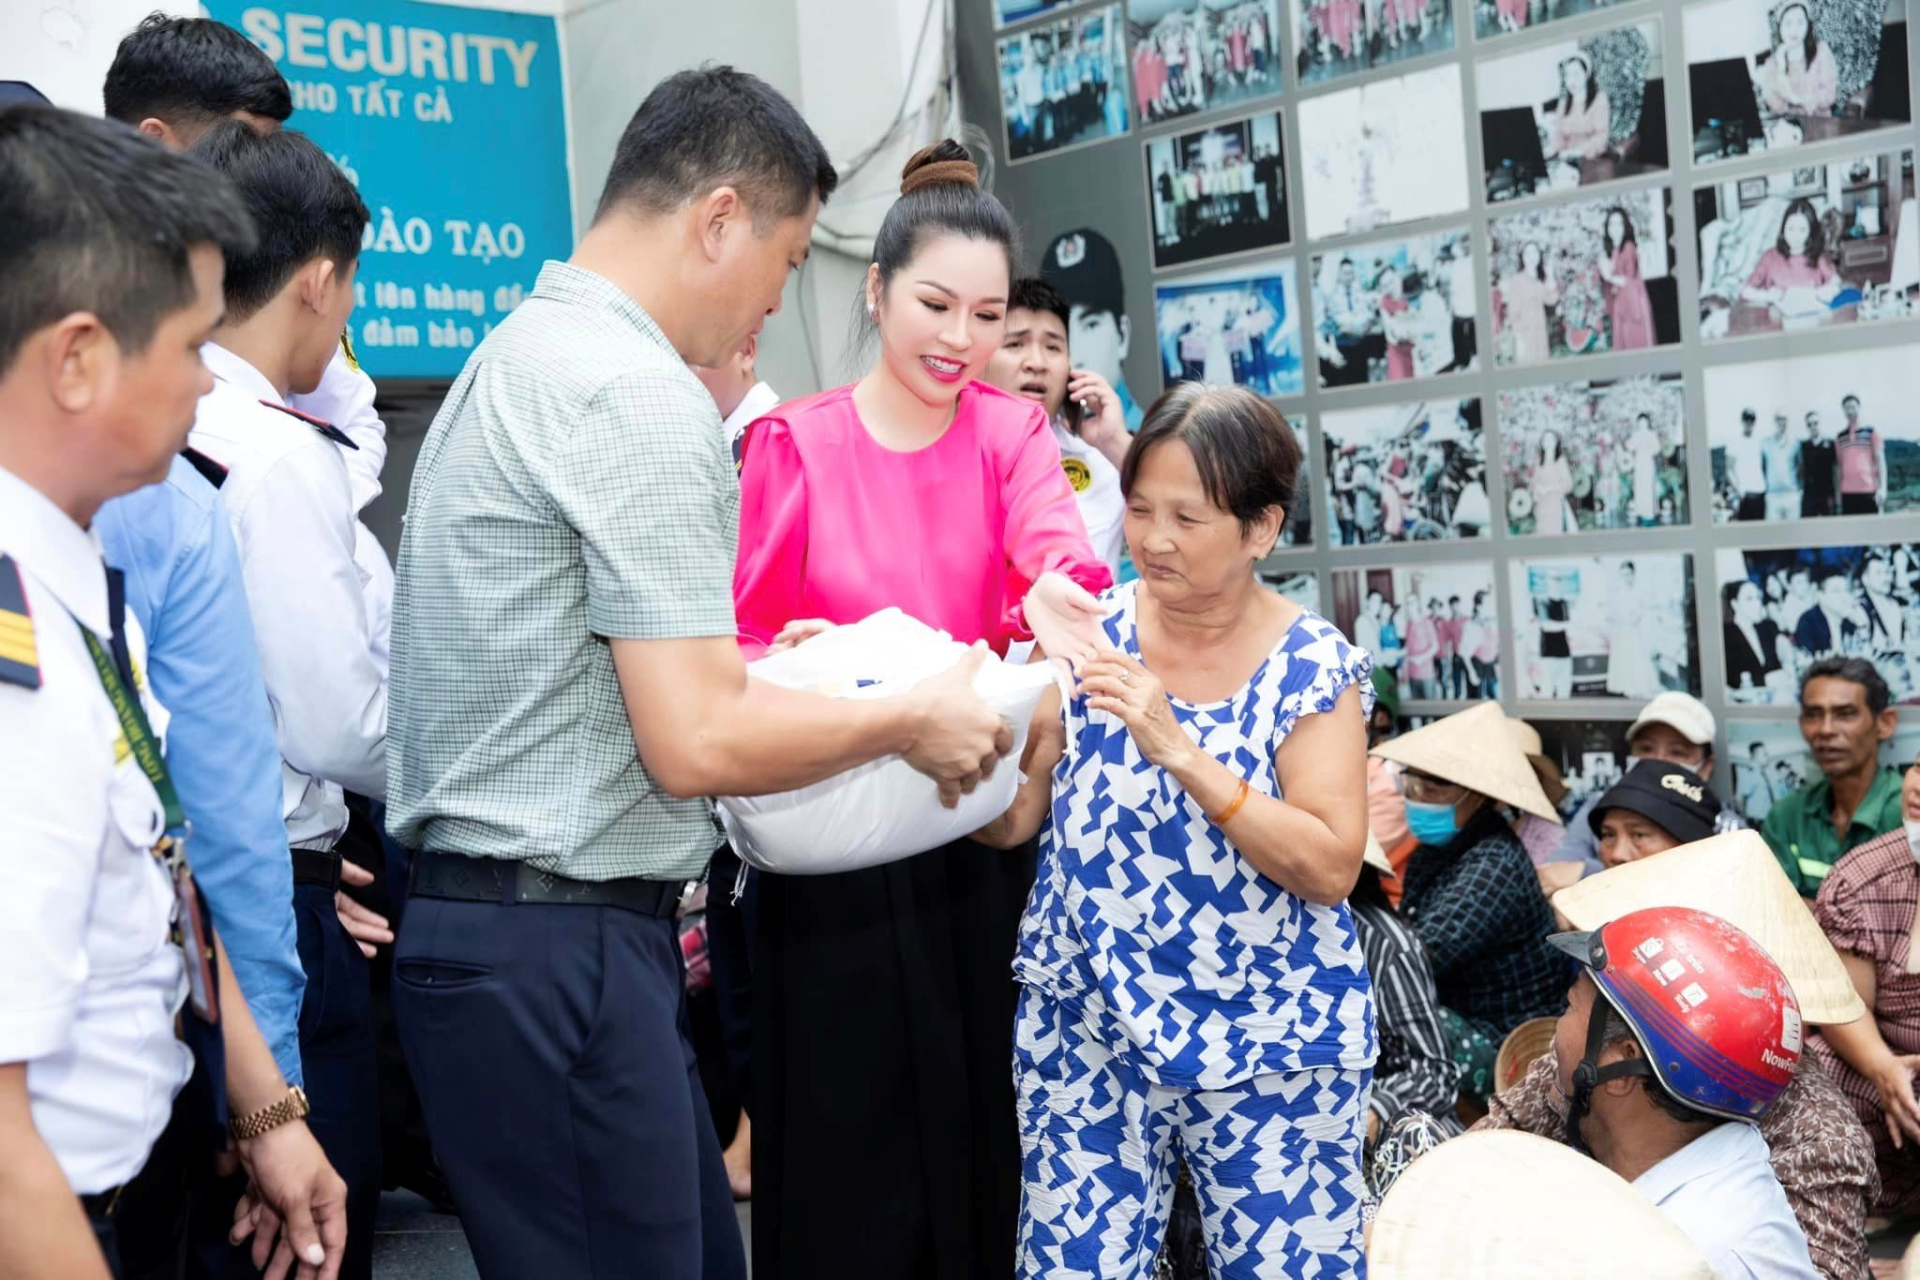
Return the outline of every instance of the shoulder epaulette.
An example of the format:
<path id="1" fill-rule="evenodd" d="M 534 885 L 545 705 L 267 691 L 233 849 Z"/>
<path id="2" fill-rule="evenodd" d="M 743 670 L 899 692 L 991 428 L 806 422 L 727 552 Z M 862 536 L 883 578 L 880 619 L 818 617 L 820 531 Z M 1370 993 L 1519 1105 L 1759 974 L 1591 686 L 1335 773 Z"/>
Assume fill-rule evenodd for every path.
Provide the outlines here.
<path id="1" fill-rule="evenodd" d="M 356 450 L 360 447 L 341 430 L 332 424 L 286 405 L 262 398 L 260 404 L 288 415 L 310 426 L 332 442 L 343 447 Z"/>
<path id="2" fill-rule="evenodd" d="M 38 690 L 42 682 L 38 661 L 34 627 L 19 566 L 8 555 L 0 554 L 0 681 Z"/>
<path id="3" fill-rule="evenodd" d="M 198 450 L 189 446 L 181 449 L 181 457 L 217 490 L 222 487 L 229 473 L 229 469 Z"/>

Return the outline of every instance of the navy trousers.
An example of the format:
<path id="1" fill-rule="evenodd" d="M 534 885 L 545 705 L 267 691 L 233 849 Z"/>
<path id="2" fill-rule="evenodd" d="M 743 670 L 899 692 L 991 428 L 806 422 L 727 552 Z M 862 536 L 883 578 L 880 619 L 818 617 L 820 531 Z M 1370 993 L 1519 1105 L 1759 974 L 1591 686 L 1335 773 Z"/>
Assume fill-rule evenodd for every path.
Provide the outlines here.
<path id="1" fill-rule="evenodd" d="M 369 972 L 366 958 L 338 921 L 332 891 L 320 884 L 295 884 L 294 899 L 298 953 L 307 978 L 299 1022 L 302 1073 L 311 1111 L 306 1124 L 349 1190 L 347 1251 L 339 1274 L 343 1280 L 368 1280 L 372 1273 L 371 1254 L 381 1186 L 380 1099 L 369 999 Z M 233 1207 L 245 1186 L 245 1174 L 218 1181 L 194 1197 L 188 1275 L 196 1280 L 252 1280 L 259 1276 L 247 1251 L 227 1245 Z"/>
<path id="2" fill-rule="evenodd" d="M 453 901 L 415 895 L 408 903 L 396 945 L 393 996 L 402 1041 L 425 1111 L 428 1128 L 482 1276 L 511 1280 L 539 1275 L 574 1278 L 647 1276 L 649 1280 L 745 1280 L 745 1257 L 727 1178 L 688 1036 L 683 964 L 674 922 L 606 906 Z"/>

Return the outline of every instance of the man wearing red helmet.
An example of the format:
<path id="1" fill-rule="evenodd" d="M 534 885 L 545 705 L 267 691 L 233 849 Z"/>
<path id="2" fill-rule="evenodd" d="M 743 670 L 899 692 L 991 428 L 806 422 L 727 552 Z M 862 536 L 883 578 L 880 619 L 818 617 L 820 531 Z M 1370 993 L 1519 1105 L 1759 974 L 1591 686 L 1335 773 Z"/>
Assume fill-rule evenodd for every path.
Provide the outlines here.
<path id="1" fill-rule="evenodd" d="M 1647 1195 L 1702 1250 L 1719 1277 L 1815 1278 L 1805 1236 L 1771 1167 L 1767 1144 L 1753 1124 L 1778 1102 L 1791 1081 L 1802 1046 L 1800 1011 L 1786 976 L 1757 943 L 1723 920 L 1697 910 L 1664 907 L 1632 912 L 1592 932 L 1554 935 L 1550 941 L 1582 964 L 1554 1038 L 1560 1088 L 1569 1098 L 1567 1138 Z"/>

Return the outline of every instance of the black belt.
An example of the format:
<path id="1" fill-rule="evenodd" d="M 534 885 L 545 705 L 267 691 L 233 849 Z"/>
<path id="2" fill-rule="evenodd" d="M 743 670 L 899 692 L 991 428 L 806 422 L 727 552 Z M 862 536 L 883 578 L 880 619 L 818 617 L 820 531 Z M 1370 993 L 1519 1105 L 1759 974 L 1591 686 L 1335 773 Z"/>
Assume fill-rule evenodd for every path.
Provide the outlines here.
<path id="1" fill-rule="evenodd" d="M 537 870 L 518 860 L 471 857 L 455 853 L 423 851 L 414 853 L 411 864 L 410 896 L 514 905 L 519 904 L 610 906 L 657 918 L 672 918 L 700 882 L 630 878 L 587 882 Z"/>
<path id="2" fill-rule="evenodd" d="M 294 884 L 322 885 L 331 890 L 336 890 L 340 887 L 342 856 L 333 850 L 291 849 Z"/>

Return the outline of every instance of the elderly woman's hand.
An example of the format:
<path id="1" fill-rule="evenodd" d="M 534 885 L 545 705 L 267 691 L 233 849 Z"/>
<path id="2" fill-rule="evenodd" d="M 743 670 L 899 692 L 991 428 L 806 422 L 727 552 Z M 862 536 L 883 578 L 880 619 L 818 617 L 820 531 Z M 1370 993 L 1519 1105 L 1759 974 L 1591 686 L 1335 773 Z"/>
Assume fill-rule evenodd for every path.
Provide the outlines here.
<path id="1" fill-rule="evenodd" d="M 1139 661 L 1125 653 L 1110 649 L 1101 651 L 1081 668 L 1081 683 L 1090 709 L 1115 714 L 1126 726 L 1143 758 L 1159 768 L 1172 770 L 1198 749 L 1175 717 L 1163 685 Z"/>

